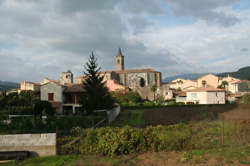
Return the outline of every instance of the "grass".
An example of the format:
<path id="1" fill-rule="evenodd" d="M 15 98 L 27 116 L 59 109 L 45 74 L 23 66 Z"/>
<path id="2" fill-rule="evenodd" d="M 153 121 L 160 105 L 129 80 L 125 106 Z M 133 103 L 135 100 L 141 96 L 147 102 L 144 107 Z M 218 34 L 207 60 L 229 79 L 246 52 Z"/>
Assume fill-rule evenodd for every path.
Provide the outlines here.
<path id="1" fill-rule="evenodd" d="M 143 112 L 145 111 L 139 110 L 125 110 L 121 111 L 119 116 L 118 117 L 115 121 L 115 122 L 112 123 L 112 126 L 122 127 L 123 126 L 126 124 L 127 125 L 135 127 L 143 127 L 145 126 L 145 122 L 142 118 Z"/>
<path id="2" fill-rule="evenodd" d="M 225 148 L 210 150 L 193 150 L 181 152 L 152 152 L 140 154 L 136 154 L 117 156 L 111 157 L 94 155 L 84 156 L 77 156 L 73 155 L 63 156 L 55 156 L 49 157 L 33 158 L 20 162 L 12 162 L 2 166 L 15 166 L 13 165 L 22 166 L 69 166 L 128 166 L 132 166 L 139 165 L 137 166 L 150 165 L 160 166 L 169 165 L 207 165 L 211 166 L 218 165 L 250 165 L 250 147 L 239 147 L 229 148 L 225 147 Z"/>

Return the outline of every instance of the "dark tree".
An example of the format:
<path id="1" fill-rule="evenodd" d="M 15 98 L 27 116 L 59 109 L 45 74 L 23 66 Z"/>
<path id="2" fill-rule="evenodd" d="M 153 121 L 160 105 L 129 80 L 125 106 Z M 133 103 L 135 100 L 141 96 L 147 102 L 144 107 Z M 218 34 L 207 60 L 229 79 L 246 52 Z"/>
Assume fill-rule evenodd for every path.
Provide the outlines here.
<path id="1" fill-rule="evenodd" d="M 84 110 L 86 110 L 88 114 L 90 114 L 95 110 L 99 110 L 112 108 L 114 104 L 114 101 L 108 89 L 105 84 L 107 83 L 103 80 L 105 76 L 101 76 L 100 73 L 101 68 L 99 66 L 98 68 L 97 60 L 92 51 L 92 53 L 89 58 L 89 60 L 84 67 L 85 69 L 84 73 L 86 77 L 86 79 L 84 79 L 82 83 L 84 91 L 82 94 L 82 103 Z"/>

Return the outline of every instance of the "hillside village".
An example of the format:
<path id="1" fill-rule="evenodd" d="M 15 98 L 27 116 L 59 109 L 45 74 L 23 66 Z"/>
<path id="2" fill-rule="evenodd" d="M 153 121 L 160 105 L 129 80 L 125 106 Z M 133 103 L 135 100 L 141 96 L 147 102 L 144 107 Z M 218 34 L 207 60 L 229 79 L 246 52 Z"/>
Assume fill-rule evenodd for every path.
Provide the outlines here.
<path id="1" fill-rule="evenodd" d="M 125 93 L 129 91 L 134 91 L 139 93 L 142 98 L 150 100 L 154 100 L 157 97 L 161 96 L 166 100 L 175 99 L 177 103 L 194 104 L 224 104 L 227 102 L 235 102 L 240 97 L 246 94 L 250 93 L 250 81 L 234 78 L 229 75 L 225 77 L 219 77 L 212 74 L 208 74 L 201 77 L 196 80 L 186 80 L 181 78 L 174 80 L 171 82 L 162 82 L 162 76 L 161 72 L 150 68 L 138 69 L 125 69 L 125 57 L 122 53 L 121 49 L 119 48 L 115 59 L 116 61 L 116 71 L 103 71 L 99 74 L 103 76 L 107 86 L 110 91 L 122 91 Z M 84 90 L 82 87 L 82 82 L 88 76 L 79 76 L 74 80 L 74 74 L 69 70 L 66 72 L 61 72 L 61 80 L 54 80 L 46 77 L 41 83 L 36 83 L 28 81 L 22 81 L 20 84 L 20 89 L 14 91 L 20 92 L 28 90 L 35 91 L 40 91 L 40 99 L 51 102 L 53 107 L 57 110 L 58 113 L 63 113 L 63 109 L 71 109 L 75 114 L 75 110 L 80 109 L 81 107 L 79 100 L 81 94 Z M 154 92 L 151 87 L 156 87 Z M 9 93 L 14 90 L 7 92 Z"/>

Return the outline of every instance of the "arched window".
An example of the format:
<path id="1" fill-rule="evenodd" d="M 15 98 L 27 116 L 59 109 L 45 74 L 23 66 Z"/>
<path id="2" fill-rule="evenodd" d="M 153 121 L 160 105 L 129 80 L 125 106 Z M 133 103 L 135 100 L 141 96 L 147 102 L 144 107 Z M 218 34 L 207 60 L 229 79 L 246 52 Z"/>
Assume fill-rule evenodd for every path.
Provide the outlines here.
<path id="1" fill-rule="evenodd" d="M 141 77 L 140 80 L 140 86 L 143 87 L 145 86 L 145 79 Z"/>
<path id="2" fill-rule="evenodd" d="M 117 63 L 120 64 L 120 60 L 118 58 Z"/>

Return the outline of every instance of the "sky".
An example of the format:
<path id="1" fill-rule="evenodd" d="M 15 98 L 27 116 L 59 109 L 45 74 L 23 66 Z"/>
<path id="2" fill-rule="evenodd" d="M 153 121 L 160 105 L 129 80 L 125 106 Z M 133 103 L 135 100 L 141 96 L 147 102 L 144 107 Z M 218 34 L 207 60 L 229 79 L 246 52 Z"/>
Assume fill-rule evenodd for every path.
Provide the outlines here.
<path id="1" fill-rule="evenodd" d="M 0 80 L 19 82 L 23 80 L 34 81 L 40 81 L 44 78 L 60 79 L 61 73 L 70 69 L 76 78 L 83 74 L 84 66 L 93 50 L 98 59 L 98 63 L 102 70 L 115 70 L 115 57 L 120 46 L 125 57 L 125 69 L 146 68 L 152 68 L 162 72 L 163 77 L 173 76 L 178 74 L 211 72 L 216 73 L 230 71 L 237 71 L 240 67 L 250 66 L 250 0 L 244 0 L 121 0 L 0 0 Z"/>

